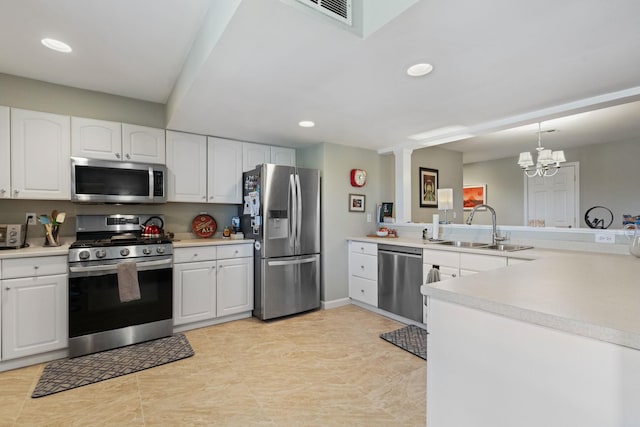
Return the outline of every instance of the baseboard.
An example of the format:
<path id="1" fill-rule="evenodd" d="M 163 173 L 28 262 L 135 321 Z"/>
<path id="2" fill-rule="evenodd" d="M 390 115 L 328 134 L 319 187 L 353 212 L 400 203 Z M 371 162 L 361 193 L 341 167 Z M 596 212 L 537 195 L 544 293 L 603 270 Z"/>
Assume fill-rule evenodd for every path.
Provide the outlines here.
<path id="1" fill-rule="evenodd" d="M 389 312 L 359 301 L 350 298 L 350 303 L 383 316 L 407 325 L 412 324 L 421 328 L 426 329 L 426 325 L 424 323 L 415 321 L 393 313 Z"/>
<path id="2" fill-rule="evenodd" d="M 349 305 L 351 302 L 350 298 L 346 297 L 348 298 L 344 298 L 328 301 L 321 301 L 321 309 L 330 309 L 339 307 L 347 305 Z"/>

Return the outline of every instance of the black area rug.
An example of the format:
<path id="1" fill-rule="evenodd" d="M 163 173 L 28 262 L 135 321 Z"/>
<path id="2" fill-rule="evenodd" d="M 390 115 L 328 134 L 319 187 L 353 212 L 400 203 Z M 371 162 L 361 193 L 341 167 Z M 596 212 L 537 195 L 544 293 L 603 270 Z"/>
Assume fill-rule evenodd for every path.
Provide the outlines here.
<path id="1" fill-rule="evenodd" d="M 379 336 L 385 340 L 427 361 L 427 338 L 428 332 L 420 327 L 413 325 L 409 325 L 402 328 L 389 332 L 383 333 Z"/>
<path id="2" fill-rule="evenodd" d="M 143 370 L 193 356 L 194 352 L 184 334 L 177 334 L 172 336 L 129 346 L 70 359 L 58 360 L 47 364 L 31 397 L 36 398 L 94 383 Z"/>

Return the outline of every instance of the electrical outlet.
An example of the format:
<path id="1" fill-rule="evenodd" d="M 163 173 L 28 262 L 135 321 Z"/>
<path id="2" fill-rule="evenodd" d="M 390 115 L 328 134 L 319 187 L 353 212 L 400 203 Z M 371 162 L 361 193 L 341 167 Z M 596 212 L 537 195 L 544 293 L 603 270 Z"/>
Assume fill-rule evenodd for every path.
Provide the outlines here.
<path id="1" fill-rule="evenodd" d="M 457 214 L 456 216 L 456 212 L 454 209 L 453 214 L 453 218 L 455 221 Z"/>
<path id="2" fill-rule="evenodd" d="M 26 213 L 25 216 L 25 221 L 29 220 L 28 221 L 28 225 L 36 225 L 36 214 L 34 213 Z"/>
<path id="3" fill-rule="evenodd" d="M 367 221 L 369 224 L 372 220 L 372 216 L 371 213 L 367 213 Z"/>
<path id="4" fill-rule="evenodd" d="M 615 242 L 615 235 L 607 233 L 596 233 L 595 236 L 595 242 L 599 243 L 603 243 L 614 244 Z"/>

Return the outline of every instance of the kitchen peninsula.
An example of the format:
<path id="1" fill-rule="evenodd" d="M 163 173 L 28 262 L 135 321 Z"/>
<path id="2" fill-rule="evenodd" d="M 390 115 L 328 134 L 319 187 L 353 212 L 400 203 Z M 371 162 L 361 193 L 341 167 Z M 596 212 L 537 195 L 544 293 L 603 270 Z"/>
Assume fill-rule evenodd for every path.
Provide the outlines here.
<path id="1" fill-rule="evenodd" d="M 427 372 L 427 424 L 437 426 L 471 425 L 478 426 L 624 426 L 637 425 L 640 415 L 637 399 L 640 394 L 640 285 L 636 277 L 640 270 L 640 259 L 627 255 L 584 253 L 551 256 L 470 276 L 423 285 L 422 292 L 427 298 L 428 355 Z"/>

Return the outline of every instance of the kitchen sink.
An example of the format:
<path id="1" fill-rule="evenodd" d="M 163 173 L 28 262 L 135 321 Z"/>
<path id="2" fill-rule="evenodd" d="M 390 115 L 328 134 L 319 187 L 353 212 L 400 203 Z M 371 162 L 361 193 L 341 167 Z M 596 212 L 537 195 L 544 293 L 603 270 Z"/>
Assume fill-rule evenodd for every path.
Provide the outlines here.
<path id="1" fill-rule="evenodd" d="M 491 245 L 486 245 L 478 247 L 481 249 L 485 249 L 503 251 L 515 251 L 528 249 L 532 249 L 534 247 L 530 246 L 521 245 L 505 244 L 495 244 Z"/>
<path id="2" fill-rule="evenodd" d="M 437 244 L 456 247 L 469 248 L 479 248 L 487 246 L 487 244 L 485 243 L 476 242 L 456 241 L 444 241 Z"/>

